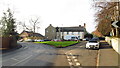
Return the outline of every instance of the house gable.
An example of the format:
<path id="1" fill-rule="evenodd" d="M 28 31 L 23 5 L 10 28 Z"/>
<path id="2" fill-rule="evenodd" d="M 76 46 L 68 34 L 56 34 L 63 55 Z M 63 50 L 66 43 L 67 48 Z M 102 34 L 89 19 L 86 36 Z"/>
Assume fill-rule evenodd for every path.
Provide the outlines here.
<path id="1" fill-rule="evenodd" d="M 56 28 L 54 27 L 50 24 L 45 30 L 45 38 L 47 39 L 51 39 L 49 40 L 54 39 L 56 38 Z"/>

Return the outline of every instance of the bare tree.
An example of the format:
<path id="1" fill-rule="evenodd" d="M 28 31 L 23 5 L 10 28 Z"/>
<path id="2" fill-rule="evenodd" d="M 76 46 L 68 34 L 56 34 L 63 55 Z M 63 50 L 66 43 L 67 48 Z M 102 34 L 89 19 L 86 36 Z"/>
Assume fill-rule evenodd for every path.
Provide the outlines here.
<path id="1" fill-rule="evenodd" d="M 26 22 L 19 22 L 19 25 L 21 25 L 23 29 L 23 30 L 27 30 L 32 31 L 32 28 L 29 26 L 24 23 Z"/>
<path id="2" fill-rule="evenodd" d="M 39 18 L 37 18 L 33 20 L 33 19 L 30 20 L 31 26 L 32 24 L 33 32 L 37 31 L 35 30 L 39 28 L 41 28 L 37 25 L 41 22 L 39 22 Z"/>
<path id="3" fill-rule="evenodd" d="M 30 19 L 29 21 L 30 25 L 26 25 L 25 22 L 19 22 L 19 23 L 23 28 L 23 30 L 27 30 L 31 31 L 36 32 L 36 30 L 40 28 L 39 24 L 40 22 L 39 23 L 39 18 L 35 18 L 37 19 Z"/>
<path id="4" fill-rule="evenodd" d="M 113 29 L 111 26 L 111 22 L 114 21 L 119 20 L 119 13 L 117 12 L 120 12 L 120 10 L 117 9 L 118 6 L 118 9 L 120 5 L 117 4 L 120 2 L 97 2 L 97 4 L 96 2 L 94 6 L 97 10 L 98 8 L 96 15 L 95 13 L 96 21 L 97 23 L 98 21 L 97 30 L 103 34 L 101 35 L 106 35 L 110 32 L 112 31 L 110 30 L 114 30 Z"/>

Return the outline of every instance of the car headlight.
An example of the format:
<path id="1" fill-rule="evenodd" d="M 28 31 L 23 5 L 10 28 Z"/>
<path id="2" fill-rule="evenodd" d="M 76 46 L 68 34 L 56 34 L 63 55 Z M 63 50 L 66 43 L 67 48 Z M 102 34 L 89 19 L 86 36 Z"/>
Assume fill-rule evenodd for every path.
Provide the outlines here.
<path id="1" fill-rule="evenodd" d="M 98 46 L 97 44 L 96 46 Z"/>

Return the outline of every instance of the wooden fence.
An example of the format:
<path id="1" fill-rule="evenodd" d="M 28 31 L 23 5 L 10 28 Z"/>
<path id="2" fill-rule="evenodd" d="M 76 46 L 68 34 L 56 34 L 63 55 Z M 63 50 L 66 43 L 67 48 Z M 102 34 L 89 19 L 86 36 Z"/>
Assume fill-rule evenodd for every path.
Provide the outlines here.
<path id="1" fill-rule="evenodd" d="M 0 48 L 4 49 L 8 49 L 14 47 L 18 46 L 17 45 L 17 41 L 15 37 L 13 36 L 11 37 L 0 37 Z"/>

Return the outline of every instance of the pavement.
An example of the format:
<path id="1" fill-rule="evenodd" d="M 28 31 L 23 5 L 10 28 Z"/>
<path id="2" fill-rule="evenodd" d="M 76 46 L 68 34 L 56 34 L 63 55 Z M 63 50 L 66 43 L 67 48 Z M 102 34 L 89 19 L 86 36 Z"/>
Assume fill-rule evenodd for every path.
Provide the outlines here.
<path id="1" fill-rule="evenodd" d="M 118 62 L 119 59 L 119 54 L 113 49 L 111 45 L 110 45 L 106 42 L 105 41 L 101 41 L 101 45 L 99 50 L 98 53 L 98 61 L 97 66 L 100 66 L 97 68 L 108 68 L 106 67 L 111 68 L 118 68 L 118 66 L 119 64 L 117 63 L 120 63 L 120 62 Z"/>

